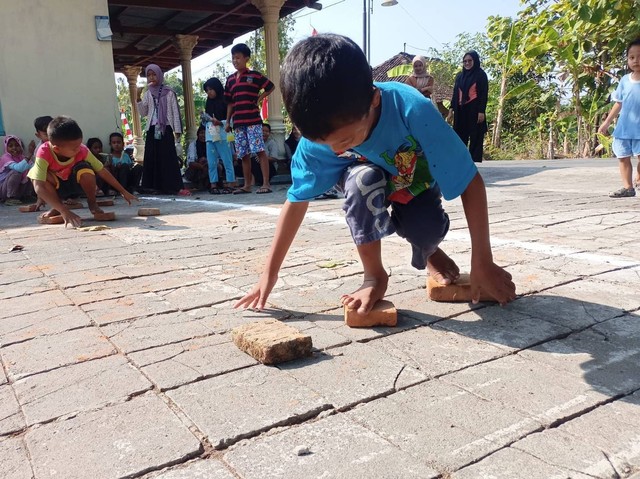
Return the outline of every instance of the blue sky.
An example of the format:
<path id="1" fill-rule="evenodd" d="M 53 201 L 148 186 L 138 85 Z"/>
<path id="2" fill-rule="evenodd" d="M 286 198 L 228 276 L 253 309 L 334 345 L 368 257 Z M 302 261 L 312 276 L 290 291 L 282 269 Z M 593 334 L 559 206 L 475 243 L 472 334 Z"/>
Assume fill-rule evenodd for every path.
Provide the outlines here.
<path id="1" fill-rule="evenodd" d="M 377 65 L 400 52 L 406 47 L 406 52 L 426 54 L 429 48 L 439 48 L 442 44 L 454 42 L 457 35 L 464 32 L 471 33 L 485 31 L 487 18 L 492 15 L 498 15 L 515 17 L 521 8 L 520 0 L 399 0 L 397 5 L 389 7 L 380 6 L 381 0 L 370 0 L 373 6 L 371 17 L 371 62 L 373 66 Z M 336 33 L 349 36 L 361 46 L 363 37 L 363 0 L 319 0 L 323 7 L 321 11 L 304 9 L 294 14 L 296 21 L 294 40 L 300 40 L 310 35 L 313 27 L 320 33 Z M 218 48 L 192 61 L 193 79 L 208 78 L 216 61 L 226 62 L 230 59 L 229 48 L 224 49 Z M 246 40 L 242 37 L 234 43 Z"/>

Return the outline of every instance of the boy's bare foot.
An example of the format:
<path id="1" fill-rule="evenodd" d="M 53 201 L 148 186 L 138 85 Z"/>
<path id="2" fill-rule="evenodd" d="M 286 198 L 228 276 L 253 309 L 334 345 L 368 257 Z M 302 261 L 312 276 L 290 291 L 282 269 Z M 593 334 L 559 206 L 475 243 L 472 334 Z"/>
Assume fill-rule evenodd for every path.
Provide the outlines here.
<path id="1" fill-rule="evenodd" d="M 97 202 L 95 202 L 88 205 L 91 213 L 94 215 L 104 213 L 104 212 L 97 204 Z"/>
<path id="2" fill-rule="evenodd" d="M 460 276 L 460 272 L 458 267 L 454 261 L 443 251 L 439 248 L 428 258 L 427 265 L 427 269 L 431 277 L 439 283 L 443 285 L 448 285 L 454 283 Z"/>
<path id="3" fill-rule="evenodd" d="M 60 211 L 59 211 L 54 208 L 53 208 L 39 216 L 41 216 L 43 218 L 47 218 L 61 215 Z"/>
<path id="4" fill-rule="evenodd" d="M 388 274 L 384 272 L 377 276 L 365 276 L 363 283 L 360 288 L 352 293 L 341 296 L 341 303 L 345 306 L 352 309 L 356 309 L 359 314 L 368 314 L 376 303 L 383 298 L 386 292 L 388 284 Z"/>

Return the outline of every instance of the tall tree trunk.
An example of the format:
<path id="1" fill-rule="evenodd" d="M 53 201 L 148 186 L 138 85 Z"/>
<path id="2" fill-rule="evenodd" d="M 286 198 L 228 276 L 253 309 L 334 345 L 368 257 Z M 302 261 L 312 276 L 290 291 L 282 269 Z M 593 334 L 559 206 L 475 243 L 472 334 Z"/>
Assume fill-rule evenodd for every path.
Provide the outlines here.
<path id="1" fill-rule="evenodd" d="M 554 159 L 555 157 L 555 143 L 554 126 L 554 122 L 550 120 L 549 127 L 549 139 L 547 157 L 549 159 Z"/>
<path id="2" fill-rule="evenodd" d="M 499 148 L 501 145 L 501 133 L 504 111 L 504 107 L 507 85 L 507 75 L 506 70 L 503 69 L 501 83 L 500 92 L 497 115 L 492 140 L 493 146 Z"/>
<path id="3" fill-rule="evenodd" d="M 573 91 L 575 110 L 577 122 L 577 155 L 582 154 L 584 146 L 583 133 L 583 126 L 582 109 L 580 99 L 580 91 L 578 81 L 578 76 L 574 75 L 573 87 Z"/>

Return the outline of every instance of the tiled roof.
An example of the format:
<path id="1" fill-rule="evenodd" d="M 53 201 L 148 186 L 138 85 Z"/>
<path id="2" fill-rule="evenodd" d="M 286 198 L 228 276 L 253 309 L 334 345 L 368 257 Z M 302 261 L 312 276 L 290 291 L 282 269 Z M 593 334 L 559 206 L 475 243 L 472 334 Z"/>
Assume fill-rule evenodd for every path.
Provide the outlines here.
<path id="1" fill-rule="evenodd" d="M 393 81 L 406 82 L 408 76 L 404 75 L 392 78 L 387 77 L 387 71 L 395 67 L 402 65 L 411 65 L 413 58 L 416 56 L 405 52 L 401 52 L 387 60 L 381 64 L 372 69 L 374 81 L 380 82 Z M 435 82 L 434 87 L 434 92 L 432 97 L 436 102 L 440 102 L 451 99 L 453 89 L 451 85 L 445 85 Z M 427 62 L 438 62 L 442 60 L 436 58 L 427 58 Z"/>

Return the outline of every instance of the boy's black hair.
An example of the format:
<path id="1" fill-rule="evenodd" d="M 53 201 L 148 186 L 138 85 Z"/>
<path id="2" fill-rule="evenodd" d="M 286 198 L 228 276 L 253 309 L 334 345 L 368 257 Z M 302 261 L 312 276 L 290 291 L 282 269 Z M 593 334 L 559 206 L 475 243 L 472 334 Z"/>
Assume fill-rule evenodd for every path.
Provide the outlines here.
<path id="1" fill-rule="evenodd" d="M 47 115 L 48 116 L 43 116 L 37 117 L 34 121 L 34 126 L 36 130 L 36 131 L 40 132 L 44 131 L 45 133 L 49 124 L 53 119 L 52 117 Z"/>
<path id="2" fill-rule="evenodd" d="M 281 69 L 280 85 L 285 106 L 293 123 L 297 126 L 302 135 L 312 140 L 323 139 L 338 128 L 363 118 L 369 111 L 373 98 L 374 92 L 371 68 L 364 54 L 357 44 L 347 37 L 334 34 L 321 34 L 306 38 L 295 45 L 285 59 Z"/>
<path id="3" fill-rule="evenodd" d="M 245 44 L 244 43 L 240 43 L 235 45 L 234 45 L 231 50 L 231 55 L 235 55 L 233 54 L 238 53 L 244 54 L 242 55 L 246 57 L 251 57 L 251 51 L 249 47 Z"/>
<path id="4" fill-rule="evenodd" d="M 87 148 L 91 149 L 94 144 L 98 143 L 102 146 L 101 147 L 103 146 L 102 141 L 98 138 L 96 137 L 92 137 L 87 140 L 86 145 Z"/>
<path id="5" fill-rule="evenodd" d="M 629 50 L 634 46 L 640 46 L 640 38 L 635 38 L 637 39 L 632 40 L 628 45 L 625 53 L 628 54 Z"/>
<path id="6" fill-rule="evenodd" d="M 110 143 L 112 138 L 114 137 L 118 137 L 124 141 L 124 137 L 121 132 L 114 132 L 110 134 L 109 139 L 109 143 Z"/>
<path id="7" fill-rule="evenodd" d="M 271 133 L 271 127 L 269 123 L 265 122 L 262 123 L 263 128 L 265 125 L 269 130 Z"/>
<path id="8" fill-rule="evenodd" d="M 65 116 L 59 116 L 52 119 L 47 128 L 47 135 L 51 143 L 54 144 L 57 142 L 70 141 L 82 139 L 83 135 L 82 131 L 76 121 L 69 117 Z"/>
<path id="9" fill-rule="evenodd" d="M 224 93 L 224 89 L 221 82 L 218 78 L 213 77 L 204 82 L 203 89 L 206 93 L 209 89 L 216 91 L 216 97 L 222 99 Z"/>

